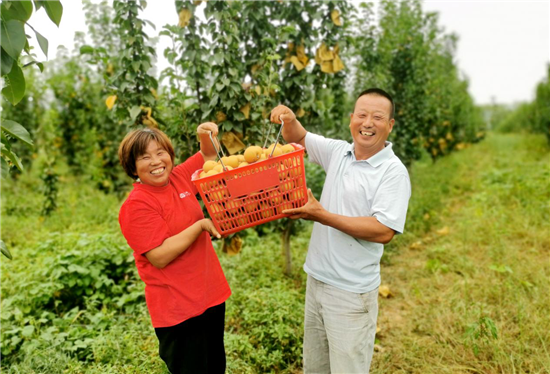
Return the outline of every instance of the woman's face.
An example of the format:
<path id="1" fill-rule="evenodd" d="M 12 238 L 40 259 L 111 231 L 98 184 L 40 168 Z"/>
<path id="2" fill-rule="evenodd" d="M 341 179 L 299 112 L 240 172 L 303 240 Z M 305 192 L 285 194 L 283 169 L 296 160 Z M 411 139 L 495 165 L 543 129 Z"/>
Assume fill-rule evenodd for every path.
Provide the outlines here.
<path id="1" fill-rule="evenodd" d="M 173 164 L 169 153 L 155 141 L 151 140 L 148 145 L 146 151 L 136 159 L 136 167 L 137 175 L 143 184 L 160 187 L 168 184 L 170 174 L 173 168 Z"/>

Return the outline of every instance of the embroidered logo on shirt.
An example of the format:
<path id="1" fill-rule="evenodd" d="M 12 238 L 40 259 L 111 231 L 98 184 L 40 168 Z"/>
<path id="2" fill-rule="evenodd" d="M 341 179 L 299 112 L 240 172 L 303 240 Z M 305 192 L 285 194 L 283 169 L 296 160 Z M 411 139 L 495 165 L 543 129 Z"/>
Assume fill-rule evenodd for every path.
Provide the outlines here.
<path id="1" fill-rule="evenodd" d="M 191 195 L 190 193 L 186 191 L 187 192 L 180 193 L 179 197 L 183 199 L 184 198 Z"/>

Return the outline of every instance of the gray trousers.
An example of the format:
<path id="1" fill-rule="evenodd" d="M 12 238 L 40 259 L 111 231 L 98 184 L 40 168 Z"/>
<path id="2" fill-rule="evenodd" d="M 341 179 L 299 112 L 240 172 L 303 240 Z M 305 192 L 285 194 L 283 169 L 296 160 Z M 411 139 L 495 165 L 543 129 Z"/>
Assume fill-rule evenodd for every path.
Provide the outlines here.
<path id="1" fill-rule="evenodd" d="M 305 331 L 303 352 L 304 366 L 304 374 L 368 373 L 373 355 L 378 309 L 378 289 L 362 294 L 345 291 L 319 281 L 308 275 L 307 283 L 304 327 Z"/>

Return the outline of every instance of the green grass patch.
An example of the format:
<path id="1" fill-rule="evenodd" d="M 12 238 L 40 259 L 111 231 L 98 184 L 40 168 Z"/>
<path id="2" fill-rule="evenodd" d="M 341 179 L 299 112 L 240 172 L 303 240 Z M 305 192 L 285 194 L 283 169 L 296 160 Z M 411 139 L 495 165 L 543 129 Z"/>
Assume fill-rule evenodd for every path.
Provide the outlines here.
<path id="1" fill-rule="evenodd" d="M 466 151 L 453 155 L 422 171 L 414 169 L 416 181 L 424 178 L 424 172 L 446 177 L 437 184 L 446 183 L 450 190 L 461 190 L 460 194 L 450 194 L 438 211 L 438 223 L 400 248 L 389 265 L 383 268 L 383 283 L 388 284 L 395 297 L 381 301 L 378 342 L 380 349 L 375 355 L 372 373 L 550 373 L 550 320 L 547 316 L 550 305 L 549 291 L 550 267 L 550 154 L 542 136 L 494 136 Z"/>

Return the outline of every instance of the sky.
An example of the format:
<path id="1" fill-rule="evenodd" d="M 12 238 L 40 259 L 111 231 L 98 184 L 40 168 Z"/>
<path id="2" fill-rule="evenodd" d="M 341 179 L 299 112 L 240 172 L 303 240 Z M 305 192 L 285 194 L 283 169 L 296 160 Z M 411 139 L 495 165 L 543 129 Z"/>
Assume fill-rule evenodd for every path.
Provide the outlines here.
<path id="1" fill-rule="evenodd" d="M 439 25 L 448 33 L 455 33 L 459 38 L 456 56 L 456 62 L 462 74 L 469 82 L 469 91 L 477 104 L 487 104 L 493 102 L 508 104 L 534 100 L 536 85 L 547 76 L 547 67 L 550 62 L 550 0 L 495 1 L 483 0 L 424 0 L 423 7 L 425 11 L 435 12 L 439 14 Z M 74 44 L 74 35 L 76 31 L 87 31 L 81 0 L 61 0 L 64 11 L 59 29 L 52 23 L 42 9 L 32 16 L 29 23 L 49 40 L 49 60 L 56 56 L 57 45 L 63 45 L 71 49 Z M 142 16 L 156 25 L 156 31 L 152 29 L 146 30 L 150 37 L 156 37 L 166 23 L 176 24 L 178 20 L 173 0 L 150 0 Z M 160 72 L 167 64 L 163 57 L 163 50 L 168 44 L 168 38 L 163 36 L 159 40 L 157 54 Z M 36 52 L 39 60 L 46 58 L 37 47 Z"/>

